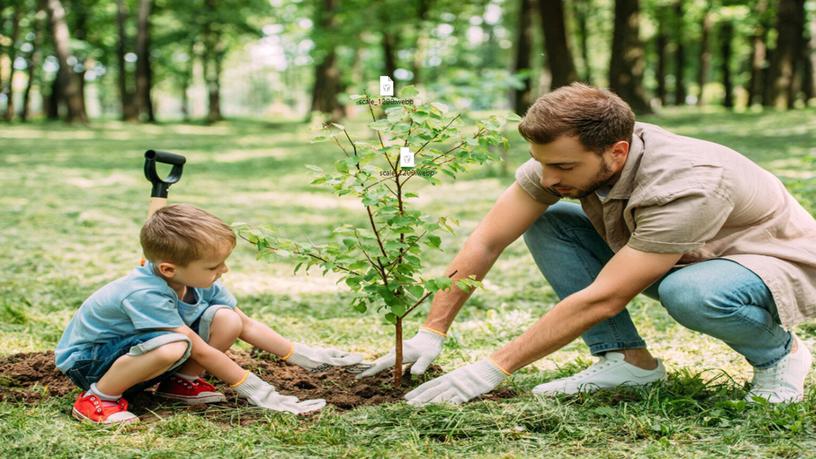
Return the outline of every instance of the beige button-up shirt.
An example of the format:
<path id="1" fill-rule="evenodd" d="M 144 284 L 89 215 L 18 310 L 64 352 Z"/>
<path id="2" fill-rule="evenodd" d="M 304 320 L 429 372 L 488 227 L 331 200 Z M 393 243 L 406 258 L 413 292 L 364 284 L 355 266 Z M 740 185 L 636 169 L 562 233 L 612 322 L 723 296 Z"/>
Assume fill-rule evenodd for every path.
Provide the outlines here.
<path id="1" fill-rule="evenodd" d="M 593 193 L 581 199 L 581 205 L 596 230 L 616 253 L 624 244 L 640 251 L 662 253 L 683 253 L 678 266 L 720 257 L 735 261 L 758 275 L 772 292 L 782 324 L 787 328 L 816 315 L 816 221 L 789 193 L 779 179 L 734 150 L 714 143 L 673 134 L 657 126 L 645 123 L 636 123 L 628 157 L 619 178 L 604 199 Z M 517 170 L 516 179 L 520 186 L 536 200 L 549 205 L 560 198 L 540 186 L 541 164 L 530 159 Z"/>

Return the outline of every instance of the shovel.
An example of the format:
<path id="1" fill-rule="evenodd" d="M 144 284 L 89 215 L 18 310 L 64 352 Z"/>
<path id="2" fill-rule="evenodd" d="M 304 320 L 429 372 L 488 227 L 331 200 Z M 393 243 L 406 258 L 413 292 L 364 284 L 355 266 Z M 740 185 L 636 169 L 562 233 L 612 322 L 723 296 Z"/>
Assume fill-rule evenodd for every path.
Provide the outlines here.
<path id="1" fill-rule="evenodd" d="M 158 210 L 165 206 L 167 202 L 169 187 L 180 180 L 186 160 L 184 156 L 168 152 L 153 150 L 146 150 L 145 155 L 144 172 L 146 177 L 152 184 L 151 194 L 147 214 L 148 219 Z M 157 163 L 169 164 L 172 165 L 170 173 L 163 179 L 158 175 L 156 168 Z M 140 265 L 144 266 L 145 261 L 143 257 L 140 262 Z"/>

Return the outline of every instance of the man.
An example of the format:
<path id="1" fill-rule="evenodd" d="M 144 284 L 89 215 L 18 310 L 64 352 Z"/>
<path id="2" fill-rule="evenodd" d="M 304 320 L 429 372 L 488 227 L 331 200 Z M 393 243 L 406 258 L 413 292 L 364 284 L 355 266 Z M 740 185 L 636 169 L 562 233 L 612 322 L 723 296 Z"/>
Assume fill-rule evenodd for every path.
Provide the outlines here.
<path id="1" fill-rule="evenodd" d="M 405 396 L 409 403 L 464 402 L 490 391 L 514 371 L 560 349 L 580 335 L 599 361 L 581 373 L 537 386 L 532 391 L 539 394 L 573 393 L 626 385 L 644 385 L 666 378 L 665 366 L 650 354 L 626 311 L 627 303 L 640 292 L 659 300 L 673 318 L 686 327 L 720 339 L 746 358 L 755 370 L 748 401 L 761 397 L 773 403 L 801 400 L 812 357 L 805 345 L 788 328 L 816 314 L 816 220 L 791 196 L 777 178 L 730 148 L 700 140 L 675 135 L 651 124 L 636 123 L 629 105 L 611 92 L 574 83 L 539 98 L 517 128 L 530 145 L 531 158 L 517 170 L 516 179 L 466 241 L 446 272 L 457 272 L 456 278 L 474 275 L 481 280 L 505 248 L 522 234 L 536 264 L 562 300 L 522 335 L 484 359 L 427 382 Z M 454 288 L 436 294 L 427 320 L 416 336 L 404 342 L 404 359 L 414 374 L 422 374 L 440 352 L 445 333 L 470 293 Z M 381 358 L 361 376 L 369 376 L 394 365 L 393 353 Z M 580 205 L 558 201 L 563 197 L 580 199 Z"/>

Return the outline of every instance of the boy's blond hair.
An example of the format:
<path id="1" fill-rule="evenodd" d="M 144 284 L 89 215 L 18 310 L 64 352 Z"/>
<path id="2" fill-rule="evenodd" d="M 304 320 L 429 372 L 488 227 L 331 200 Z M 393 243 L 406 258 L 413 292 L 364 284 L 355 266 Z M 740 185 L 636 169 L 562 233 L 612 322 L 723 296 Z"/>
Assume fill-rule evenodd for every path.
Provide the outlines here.
<path id="1" fill-rule="evenodd" d="M 215 253 L 225 248 L 233 248 L 236 243 L 236 237 L 234 231 L 220 219 L 207 212 L 187 204 L 174 204 L 160 209 L 153 214 L 142 227 L 140 234 L 140 241 L 145 258 L 153 263 L 164 261 L 186 266 L 191 262 Z"/>

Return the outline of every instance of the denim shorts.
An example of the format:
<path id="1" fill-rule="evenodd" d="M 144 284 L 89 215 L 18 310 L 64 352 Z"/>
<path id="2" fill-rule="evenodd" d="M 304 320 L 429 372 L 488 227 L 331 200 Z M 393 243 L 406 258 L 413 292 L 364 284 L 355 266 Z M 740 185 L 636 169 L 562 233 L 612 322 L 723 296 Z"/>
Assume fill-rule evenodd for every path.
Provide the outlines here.
<path id="1" fill-rule="evenodd" d="M 166 344 L 174 342 L 184 342 L 188 344 L 185 354 L 162 375 L 151 380 L 140 383 L 128 389 L 125 393 L 129 394 L 138 393 L 158 383 L 189 358 L 191 349 L 191 343 L 187 337 L 178 333 L 160 330 L 156 330 L 129 336 L 113 341 L 96 345 L 82 352 L 75 361 L 74 365 L 64 372 L 76 385 L 87 391 L 92 384 L 98 381 L 111 367 L 117 359 L 124 355 L 136 356 L 144 354 Z"/>

